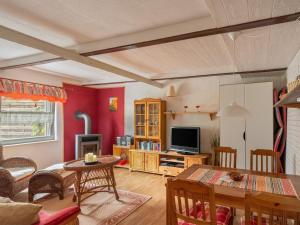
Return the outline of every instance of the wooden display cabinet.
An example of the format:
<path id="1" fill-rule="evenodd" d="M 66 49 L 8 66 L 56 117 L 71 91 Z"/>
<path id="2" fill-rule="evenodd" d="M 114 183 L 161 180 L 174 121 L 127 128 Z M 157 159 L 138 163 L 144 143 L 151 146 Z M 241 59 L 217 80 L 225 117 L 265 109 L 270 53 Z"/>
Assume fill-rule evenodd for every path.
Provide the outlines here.
<path id="1" fill-rule="evenodd" d="M 166 116 L 164 113 L 166 109 L 166 102 L 160 99 L 146 98 L 139 100 L 135 100 L 134 105 L 134 143 L 136 149 L 159 150 L 165 150 L 166 144 Z"/>

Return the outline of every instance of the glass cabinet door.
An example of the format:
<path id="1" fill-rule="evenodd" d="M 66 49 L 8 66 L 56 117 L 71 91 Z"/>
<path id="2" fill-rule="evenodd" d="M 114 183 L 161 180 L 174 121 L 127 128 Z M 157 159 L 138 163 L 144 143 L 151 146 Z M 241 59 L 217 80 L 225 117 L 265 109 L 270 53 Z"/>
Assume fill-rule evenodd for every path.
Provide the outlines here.
<path id="1" fill-rule="evenodd" d="M 146 103 L 140 102 L 142 103 L 135 103 L 135 136 L 138 137 L 146 137 Z"/>
<path id="2" fill-rule="evenodd" d="M 148 102 L 147 106 L 148 108 L 147 120 L 148 122 L 148 137 L 151 138 L 160 138 L 160 103 L 158 102 Z"/>

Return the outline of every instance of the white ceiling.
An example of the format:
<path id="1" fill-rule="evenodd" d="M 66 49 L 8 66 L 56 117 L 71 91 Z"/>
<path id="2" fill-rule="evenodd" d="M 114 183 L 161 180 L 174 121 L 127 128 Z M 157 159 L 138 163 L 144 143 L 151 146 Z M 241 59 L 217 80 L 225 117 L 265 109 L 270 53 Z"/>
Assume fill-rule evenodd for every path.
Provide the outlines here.
<path id="1" fill-rule="evenodd" d="M 100 40 L 108 40 L 119 36 L 137 33 L 151 29 L 155 31 L 162 27 L 171 27 L 184 22 L 197 21 L 197 26 L 210 27 L 219 27 L 298 12 L 300 11 L 300 0 L 191 0 L 187 1 L 177 0 L 108 0 L 25 0 L 0 0 L 0 25 L 5 26 L 54 44 L 65 47 Z M 300 21 L 262 28 L 249 30 L 236 33 L 236 41 L 231 40 L 228 35 L 218 35 L 175 42 L 94 56 L 94 58 L 149 78 L 156 78 L 237 71 L 254 70 L 287 67 L 300 47 Z M 112 82 L 129 80 L 119 76 L 94 68 L 70 61 L 62 61 L 35 66 L 30 68 L 58 74 L 64 74 L 86 82 Z M 0 39 L 0 59 L 4 61 L 38 53 L 40 51 Z"/>

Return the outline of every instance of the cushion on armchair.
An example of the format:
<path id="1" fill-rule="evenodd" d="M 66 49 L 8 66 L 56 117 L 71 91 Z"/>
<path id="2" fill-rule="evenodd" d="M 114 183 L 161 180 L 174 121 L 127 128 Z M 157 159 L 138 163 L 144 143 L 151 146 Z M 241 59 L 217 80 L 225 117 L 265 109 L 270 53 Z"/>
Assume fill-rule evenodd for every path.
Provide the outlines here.
<path id="1" fill-rule="evenodd" d="M 74 215 L 76 215 L 80 212 L 80 208 L 76 206 L 74 207 L 72 207 L 66 208 L 58 212 L 51 214 L 49 214 L 43 211 L 40 211 L 39 216 L 40 220 L 38 221 L 40 222 L 33 225 L 55 225 L 59 224 L 63 222 L 69 218 Z"/>
<path id="2" fill-rule="evenodd" d="M 35 172 L 35 168 L 33 167 L 17 167 L 15 168 L 6 168 L 15 179 L 17 181 L 23 178 L 33 174 Z"/>

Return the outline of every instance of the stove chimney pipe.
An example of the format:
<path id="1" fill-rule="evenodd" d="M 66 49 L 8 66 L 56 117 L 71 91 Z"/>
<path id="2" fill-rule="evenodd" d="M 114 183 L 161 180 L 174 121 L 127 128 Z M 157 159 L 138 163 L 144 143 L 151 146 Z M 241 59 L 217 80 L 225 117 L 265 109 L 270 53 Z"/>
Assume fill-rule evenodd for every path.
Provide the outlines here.
<path id="1" fill-rule="evenodd" d="M 90 116 L 85 113 L 78 111 L 75 114 L 75 118 L 79 120 L 79 119 L 83 119 L 84 121 L 84 133 L 85 135 L 90 134 L 91 134 L 91 121 Z"/>

